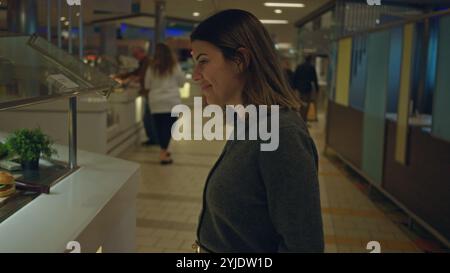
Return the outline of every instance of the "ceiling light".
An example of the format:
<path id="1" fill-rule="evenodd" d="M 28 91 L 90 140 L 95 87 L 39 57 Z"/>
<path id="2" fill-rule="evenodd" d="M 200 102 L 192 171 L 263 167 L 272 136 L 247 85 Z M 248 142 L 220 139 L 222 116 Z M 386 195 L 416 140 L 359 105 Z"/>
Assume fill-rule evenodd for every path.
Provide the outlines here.
<path id="1" fill-rule="evenodd" d="M 195 12 L 194 11 L 193 16 L 196 17 L 200 16 L 200 13 L 199 12 Z"/>
<path id="2" fill-rule="evenodd" d="M 276 46 L 276 48 L 281 49 L 290 49 L 292 48 L 292 44 L 290 43 L 277 43 Z"/>
<path id="3" fill-rule="evenodd" d="M 64 16 L 60 18 L 61 21 L 65 21 L 66 20 L 66 16 L 65 18 Z"/>
<path id="4" fill-rule="evenodd" d="M 277 20 L 261 19 L 263 20 L 259 20 L 264 24 L 287 24 L 289 23 L 288 20 Z"/>
<path id="5" fill-rule="evenodd" d="M 69 26 L 69 22 L 67 20 L 65 23 L 66 26 Z"/>
<path id="6" fill-rule="evenodd" d="M 305 7 L 305 5 L 301 3 L 281 3 L 267 2 L 263 4 L 265 5 L 263 6 L 270 7 L 288 7 L 297 8 L 301 8 Z"/>
<path id="7" fill-rule="evenodd" d="M 79 17 L 80 15 L 79 11 L 78 13 L 77 11 L 76 16 Z"/>
<path id="8" fill-rule="evenodd" d="M 282 12 L 282 10 L 280 9 L 276 9 L 273 11 L 277 14 L 281 14 Z"/>
<path id="9" fill-rule="evenodd" d="M 69 37 L 69 32 L 67 30 L 63 30 L 61 33 L 61 36 L 66 39 Z"/>

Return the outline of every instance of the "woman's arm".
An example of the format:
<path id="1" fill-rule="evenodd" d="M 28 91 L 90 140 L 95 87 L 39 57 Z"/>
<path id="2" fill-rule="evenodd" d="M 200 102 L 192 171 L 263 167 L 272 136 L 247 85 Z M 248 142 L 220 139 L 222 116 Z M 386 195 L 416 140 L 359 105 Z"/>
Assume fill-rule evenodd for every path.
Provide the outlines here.
<path id="1" fill-rule="evenodd" d="M 278 252 L 324 252 L 323 228 L 322 223 L 318 177 L 318 165 L 317 152 L 314 143 L 307 133 L 300 128 L 290 127 L 288 128 L 280 128 L 279 146 L 277 150 L 268 152 L 261 151 L 259 158 L 260 171 L 266 190 L 269 213 L 274 227 L 280 238 Z"/>
<path id="2" fill-rule="evenodd" d="M 148 95 L 150 91 L 151 85 L 151 71 L 150 67 L 148 67 L 145 73 L 144 84 L 144 90 L 146 91 L 146 95 Z"/>

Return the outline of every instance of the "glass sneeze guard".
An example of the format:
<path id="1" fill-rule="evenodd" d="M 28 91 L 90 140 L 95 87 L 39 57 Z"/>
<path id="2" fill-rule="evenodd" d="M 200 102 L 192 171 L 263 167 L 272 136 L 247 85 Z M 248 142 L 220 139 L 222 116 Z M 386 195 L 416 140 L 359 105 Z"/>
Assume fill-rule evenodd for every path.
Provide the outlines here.
<path id="1" fill-rule="evenodd" d="M 72 97 L 89 92 L 96 92 L 105 96 L 109 95 L 113 87 L 117 86 L 117 82 L 73 56 L 38 36 L 22 36 L 4 35 L 0 34 L 0 110 L 19 107 L 66 97 Z"/>
<path id="2" fill-rule="evenodd" d="M 18 35 L 0 32 L 0 111 L 32 105 L 64 98 L 68 100 L 69 106 L 68 118 L 69 154 L 68 163 L 56 160 L 45 161 L 41 159 L 39 170 L 27 170 L 9 171 L 15 176 L 17 192 L 6 199 L 0 197 L 0 223 L 12 215 L 21 208 L 30 202 L 41 193 L 50 193 L 50 188 L 61 180 L 79 169 L 77 165 L 77 132 L 76 121 L 77 105 L 76 96 L 94 92 L 107 97 L 118 83 L 96 69 L 91 67 L 75 57 L 50 43 L 45 39 L 35 35 L 31 36 Z"/>

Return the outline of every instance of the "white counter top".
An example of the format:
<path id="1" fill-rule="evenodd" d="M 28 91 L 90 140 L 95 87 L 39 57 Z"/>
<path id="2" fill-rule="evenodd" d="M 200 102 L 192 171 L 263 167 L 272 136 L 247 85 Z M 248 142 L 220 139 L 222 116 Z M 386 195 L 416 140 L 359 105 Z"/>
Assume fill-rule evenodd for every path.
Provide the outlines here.
<path id="1" fill-rule="evenodd" d="M 142 119 L 144 115 L 143 98 L 138 96 L 139 88 L 133 85 L 129 85 L 125 88 L 117 87 L 108 99 L 104 97 L 93 94 L 80 96 L 77 100 L 78 148 L 95 153 L 104 154 L 117 155 L 135 143 L 139 143 L 144 134 Z M 12 132 L 18 129 L 25 128 L 34 128 L 39 127 L 45 132 L 57 143 L 63 145 L 68 145 L 67 131 L 68 131 L 67 123 L 69 104 L 67 98 L 46 103 L 38 104 L 26 107 L 8 110 L 0 112 L 0 130 L 6 132 Z"/>
<path id="2" fill-rule="evenodd" d="M 80 113 L 85 112 L 106 112 L 108 108 L 108 104 L 115 103 L 125 103 L 133 101 L 139 96 L 139 86 L 131 85 L 126 88 L 120 87 L 116 88 L 115 91 L 110 94 L 109 98 L 104 97 L 100 95 L 96 94 L 85 95 L 78 97 L 77 111 Z M 53 101 L 20 108 L 9 110 L 7 111 L 18 112 L 68 112 L 68 100 L 63 99 Z"/>
<path id="3" fill-rule="evenodd" d="M 130 86 L 126 88 L 116 88 L 114 92 L 111 93 L 108 99 L 109 103 L 121 103 L 126 102 L 133 101 L 139 96 L 139 92 L 140 88 L 135 86 Z"/>
<path id="4" fill-rule="evenodd" d="M 139 176 L 139 165 L 128 161 L 87 152 L 79 151 L 78 158 L 79 170 L 65 178 L 53 187 L 52 186 L 50 195 L 42 194 L 0 224 L 0 252 L 64 252 L 68 242 L 77 238 L 103 208 L 132 176 Z M 59 159 L 65 159 L 69 156 L 67 147 L 55 145 L 58 151 Z M 0 133 L 0 139 L 4 139 L 5 135 Z"/>

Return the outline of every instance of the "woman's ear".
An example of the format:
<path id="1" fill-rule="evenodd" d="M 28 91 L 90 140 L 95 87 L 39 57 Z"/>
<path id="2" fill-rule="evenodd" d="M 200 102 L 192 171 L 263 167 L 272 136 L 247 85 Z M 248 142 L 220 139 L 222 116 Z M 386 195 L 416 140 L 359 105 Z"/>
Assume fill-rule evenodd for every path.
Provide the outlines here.
<path id="1" fill-rule="evenodd" d="M 238 67 L 239 72 L 244 72 L 248 67 L 250 63 L 250 53 L 248 49 L 242 47 L 237 50 L 239 55 L 240 56 L 236 58 L 236 63 Z"/>

